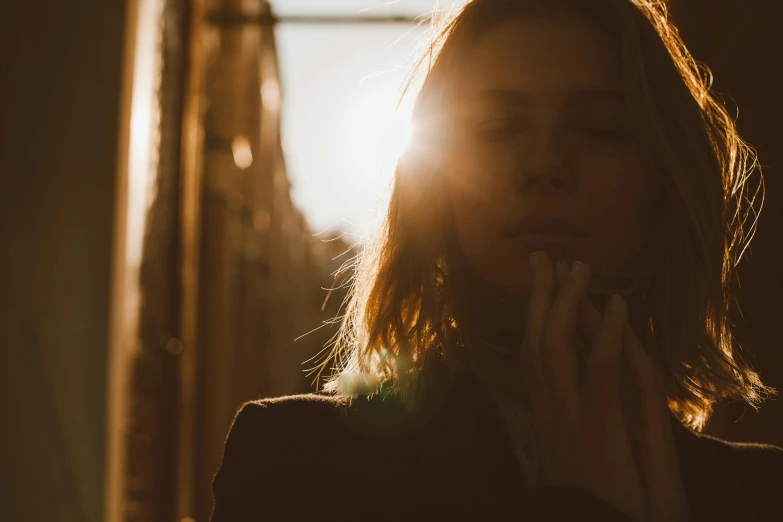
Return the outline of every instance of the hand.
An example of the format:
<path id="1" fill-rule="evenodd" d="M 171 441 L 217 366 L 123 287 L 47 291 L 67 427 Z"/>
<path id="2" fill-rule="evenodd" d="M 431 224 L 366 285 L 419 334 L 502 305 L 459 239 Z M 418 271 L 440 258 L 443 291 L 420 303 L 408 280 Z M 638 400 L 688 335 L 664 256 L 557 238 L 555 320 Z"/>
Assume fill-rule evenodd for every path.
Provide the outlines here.
<path id="1" fill-rule="evenodd" d="M 624 328 L 624 352 L 630 371 L 625 380 L 621 377 L 621 403 L 637 459 L 647 507 L 648 520 L 652 522 L 691 522 L 692 516 L 680 470 L 671 422 L 675 422 L 668 408 L 665 390 L 658 370 L 639 339 L 626 321 Z M 589 299 L 583 297 L 578 322 L 579 331 L 591 342 L 595 342 L 601 332 L 602 316 Z M 570 275 L 564 262 L 556 266 L 556 279 L 558 288 L 564 287 Z"/>
<path id="2" fill-rule="evenodd" d="M 612 297 L 603 317 L 585 297 L 589 279 L 589 267 L 579 263 L 577 273 L 570 278 L 563 262 L 555 270 L 546 254 L 539 253 L 532 285 L 527 317 L 526 337 L 522 354 L 534 420 L 534 438 L 539 466 L 539 480 L 542 485 L 572 485 L 587 491 L 612 504 L 637 522 L 668 522 L 689 520 L 690 516 L 678 464 L 665 396 L 658 372 L 627 323 L 627 306 L 620 297 Z M 624 351 L 639 388 L 639 410 L 642 426 L 629 426 L 621 404 L 620 359 Z M 583 376 L 574 348 L 574 333 L 578 323 L 593 346 L 586 358 Z M 555 285 L 560 288 L 555 297 Z"/>

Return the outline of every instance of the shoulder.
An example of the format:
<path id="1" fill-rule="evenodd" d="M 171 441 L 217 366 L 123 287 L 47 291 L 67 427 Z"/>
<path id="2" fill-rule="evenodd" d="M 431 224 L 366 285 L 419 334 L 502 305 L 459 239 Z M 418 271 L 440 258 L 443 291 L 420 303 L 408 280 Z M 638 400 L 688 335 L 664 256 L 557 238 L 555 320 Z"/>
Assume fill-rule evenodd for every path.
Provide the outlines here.
<path id="1" fill-rule="evenodd" d="M 214 511 L 212 517 L 213 522 L 256 519 L 260 517 L 285 517 L 285 510 L 303 493 L 301 479 L 310 471 L 323 472 L 321 457 L 326 454 L 331 441 L 339 437 L 342 416 L 348 404 L 346 399 L 316 394 L 308 394 L 250 401 L 239 408 L 226 439 L 221 464 L 213 480 Z"/>
<path id="2" fill-rule="evenodd" d="M 747 486 L 752 485 L 752 489 L 761 494 L 765 492 L 780 494 L 783 489 L 783 448 L 770 444 L 747 442 L 735 442 L 704 434 L 699 434 L 700 438 L 704 444 L 709 446 L 726 470 Z"/>
<path id="3" fill-rule="evenodd" d="M 387 429 L 394 426 L 400 430 L 414 418 L 413 412 L 392 398 L 385 399 L 379 395 L 351 397 L 330 395 L 323 393 L 311 393 L 250 401 L 243 404 L 239 409 L 232 424 L 227 442 L 255 444 L 277 437 L 292 445 L 306 438 L 310 444 L 316 439 L 348 438 L 365 435 L 380 435 L 379 428 Z"/>
<path id="4" fill-rule="evenodd" d="M 392 452 L 385 451 L 384 439 L 388 437 L 404 438 L 410 430 L 412 414 L 398 402 L 375 396 L 344 397 L 315 393 L 249 401 L 239 408 L 226 439 L 221 464 L 213 480 L 214 509 L 211 521 L 216 522 L 265 518 L 276 520 L 290 519 L 293 505 L 298 518 L 323 517 L 319 506 L 328 503 L 331 496 L 342 486 L 360 487 L 361 477 L 366 476 L 368 460 L 393 465 Z M 393 446 L 404 453 L 405 442 Z M 313 478 L 320 486 L 308 487 Z M 304 496 L 309 502 L 300 502 Z"/>
<path id="5" fill-rule="evenodd" d="M 338 428 L 348 406 L 347 399 L 316 394 L 305 394 L 275 398 L 254 400 L 244 403 L 238 410 L 229 430 L 224 449 L 223 466 L 232 459 L 241 457 L 246 462 L 249 457 L 263 454 L 275 454 L 284 447 L 294 447 L 327 432 Z"/>
<path id="6" fill-rule="evenodd" d="M 772 520 L 779 515 L 780 492 L 783 491 L 783 448 L 770 444 L 728 441 L 708 434 L 694 432 L 683 428 L 687 432 L 692 443 L 685 446 L 681 456 L 681 463 L 686 469 L 686 480 L 690 477 L 694 491 L 703 498 L 704 502 L 714 503 L 716 498 L 720 498 L 724 511 L 734 509 L 738 514 L 743 512 L 744 520 Z"/>
<path id="7" fill-rule="evenodd" d="M 278 432 L 283 431 L 296 434 L 302 428 L 317 426 L 321 427 L 334 423 L 341 417 L 345 415 L 350 403 L 350 399 L 319 394 L 303 394 L 274 398 L 262 399 L 246 402 L 239 409 L 231 426 L 230 434 L 242 435 L 248 432 L 263 435 L 269 435 L 271 425 Z"/>

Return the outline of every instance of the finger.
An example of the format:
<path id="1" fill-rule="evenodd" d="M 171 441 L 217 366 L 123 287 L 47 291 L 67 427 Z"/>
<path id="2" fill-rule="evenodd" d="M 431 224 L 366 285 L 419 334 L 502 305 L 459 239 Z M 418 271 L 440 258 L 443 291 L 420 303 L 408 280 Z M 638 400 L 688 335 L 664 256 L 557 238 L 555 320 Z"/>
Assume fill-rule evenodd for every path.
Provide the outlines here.
<path id="1" fill-rule="evenodd" d="M 596 307 L 589 299 L 585 298 L 581 303 L 578 324 L 578 329 L 581 335 L 591 344 L 596 341 L 601 330 L 602 316 Z"/>
<path id="2" fill-rule="evenodd" d="M 613 295 L 608 302 L 596 341 L 588 358 L 586 371 L 587 393 L 589 408 L 596 413 L 616 415 L 620 414 L 619 361 L 627 315 L 627 306 L 624 299 L 618 295 Z"/>
<path id="3" fill-rule="evenodd" d="M 587 298 L 582 298 L 580 305 L 577 322 L 577 335 L 575 339 L 575 347 L 579 361 L 580 383 L 581 389 L 585 389 L 586 385 L 585 378 L 587 361 L 590 355 L 593 346 L 597 339 L 601 329 L 602 316 L 593 303 Z"/>
<path id="4" fill-rule="evenodd" d="M 532 280 L 527 312 L 525 333 L 530 348 L 538 350 L 546 318 L 553 300 L 554 284 L 554 272 L 549 256 L 544 252 L 535 252 L 529 257 L 532 269 Z"/>
<path id="5" fill-rule="evenodd" d="M 554 272 L 548 256 L 542 251 L 530 255 L 531 277 L 530 292 L 526 314 L 525 336 L 522 349 L 522 365 L 532 412 L 534 432 L 534 443 L 540 463 L 540 469 L 544 471 L 551 468 L 551 457 L 549 445 L 552 439 L 554 430 L 554 412 L 551 398 L 541 362 L 540 345 L 541 332 L 553 298 L 554 282 Z"/>
<path id="6" fill-rule="evenodd" d="M 526 315 L 525 335 L 522 350 L 522 364 L 525 374 L 526 384 L 533 409 L 535 414 L 537 409 L 543 412 L 551 410 L 551 401 L 541 359 L 540 346 L 541 332 L 553 298 L 554 276 L 553 269 L 548 255 L 544 252 L 536 252 L 530 255 L 531 277 L 531 287 Z"/>
<path id="7" fill-rule="evenodd" d="M 570 268 L 566 262 L 562 261 L 555 264 L 555 275 L 556 291 L 560 291 L 564 286 L 570 276 Z"/>
<path id="8" fill-rule="evenodd" d="M 624 336 L 624 345 L 632 375 L 638 387 L 642 422 L 641 438 L 638 452 L 641 463 L 642 479 L 649 499 L 651 521 L 677 520 L 687 510 L 687 506 L 671 423 L 672 417 L 668 408 L 665 391 L 660 374 L 652 359 L 632 329 L 626 325 Z"/>
<path id="9" fill-rule="evenodd" d="M 654 422 L 658 425 L 668 422 L 670 416 L 663 382 L 658 369 L 636 334 L 627 323 L 624 328 L 624 349 L 632 374 L 639 389 L 641 402 L 640 406 L 643 412 L 643 418 Z"/>
<path id="10" fill-rule="evenodd" d="M 556 409 L 571 420 L 575 420 L 581 409 L 579 365 L 577 354 L 575 350 L 574 333 L 580 306 L 589 283 L 589 267 L 582 263 L 574 263 L 570 274 L 553 303 L 541 338 L 542 360 L 552 395 L 556 403 Z"/>

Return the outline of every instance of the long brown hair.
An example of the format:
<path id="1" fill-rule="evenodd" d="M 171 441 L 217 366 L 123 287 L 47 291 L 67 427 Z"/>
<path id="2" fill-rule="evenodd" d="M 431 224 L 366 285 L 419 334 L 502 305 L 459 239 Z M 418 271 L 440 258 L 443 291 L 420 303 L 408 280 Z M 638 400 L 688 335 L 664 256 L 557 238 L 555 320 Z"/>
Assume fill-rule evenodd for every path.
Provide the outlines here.
<path id="1" fill-rule="evenodd" d="M 445 153 L 449 134 L 446 122 L 460 56 L 480 36 L 507 19 L 563 9 L 588 17 L 607 31 L 619 48 L 631 112 L 650 166 L 665 190 L 658 218 L 668 234 L 655 245 L 656 269 L 640 303 L 644 338 L 653 340 L 672 411 L 687 425 L 700 431 L 706 424 L 716 400 L 737 397 L 756 407 L 772 389 L 764 386 L 758 374 L 747 363 L 733 337 L 730 318 L 734 270 L 753 235 L 763 196 L 763 179 L 753 150 L 741 139 L 719 96 L 712 92 L 710 71 L 693 59 L 668 16 L 665 4 L 655 0 L 472 0 L 450 16 L 433 20 L 433 38 L 412 72 L 403 94 L 416 97 L 412 119 L 413 141 L 398 162 L 387 214 L 376 238 L 366 245 L 353 264 L 353 282 L 340 327 L 321 369 L 334 362 L 323 389 L 342 393 L 387 384 L 404 399 L 410 399 L 416 373 L 425 367 L 430 356 L 452 350 L 459 322 L 455 316 L 448 249 L 449 215 L 438 158 Z"/>

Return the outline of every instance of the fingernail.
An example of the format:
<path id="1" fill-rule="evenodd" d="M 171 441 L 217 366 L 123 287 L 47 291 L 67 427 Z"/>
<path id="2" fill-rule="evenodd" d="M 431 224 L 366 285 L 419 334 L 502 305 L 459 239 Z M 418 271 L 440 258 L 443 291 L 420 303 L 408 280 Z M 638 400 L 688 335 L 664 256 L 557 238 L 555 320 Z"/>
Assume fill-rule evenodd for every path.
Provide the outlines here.
<path id="1" fill-rule="evenodd" d="M 583 264 L 578 261 L 574 261 L 571 266 L 570 270 L 570 274 L 573 278 L 574 277 L 578 274 Z"/>
<path id="2" fill-rule="evenodd" d="M 617 313 L 623 310 L 625 306 L 625 300 L 619 295 L 613 294 L 607 304 L 607 308 L 608 312 L 613 313 Z"/>
<path id="3" fill-rule="evenodd" d="M 535 271 L 537 267 L 538 263 L 538 257 L 537 252 L 532 252 L 529 257 L 530 263 L 531 268 Z"/>

